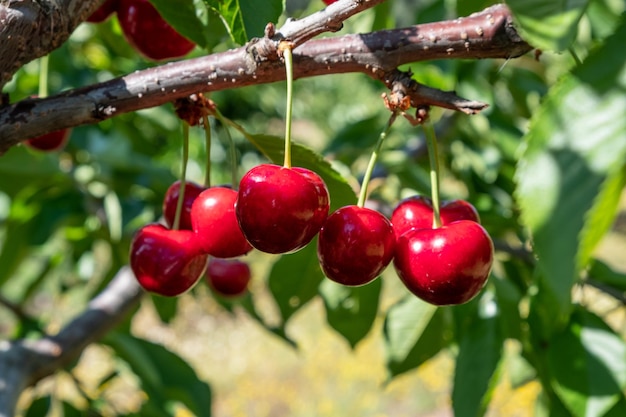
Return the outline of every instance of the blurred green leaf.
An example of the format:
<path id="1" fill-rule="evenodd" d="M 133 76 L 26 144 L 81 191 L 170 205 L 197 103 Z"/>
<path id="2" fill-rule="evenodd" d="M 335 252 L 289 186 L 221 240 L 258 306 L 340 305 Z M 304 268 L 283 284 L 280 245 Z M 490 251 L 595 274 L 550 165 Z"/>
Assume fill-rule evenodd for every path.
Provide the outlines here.
<path id="1" fill-rule="evenodd" d="M 576 36 L 579 22 L 590 0 L 553 1 L 537 0 L 509 0 L 507 3 L 521 27 L 522 36 L 527 42 L 536 47 L 544 50 L 563 51 L 571 45 Z"/>
<path id="2" fill-rule="evenodd" d="M 178 303 L 179 297 L 162 297 L 154 294 L 151 298 L 154 306 L 161 320 L 165 323 L 170 323 L 173 318 L 175 317 L 178 310 Z"/>
<path id="3" fill-rule="evenodd" d="M 503 341 L 499 331 L 498 315 L 483 317 L 475 316 L 470 331 L 464 332 L 462 337 L 459 341 L 459 353 L 456 361 L 452 399 L 452 405 L 456 415 L 471 416 L 482 416 L 485 412 L 499 375 L 497 371 L 501 361 Z"/>
<path id="4" fill-rule="evenodd" d="M 411 295 L 401 300 L 389 308 L 384 325 L 384 332 L 386 365 L 390 379 L 400 374 L 416 368 L 435 355 L 446 346 L 449 335 L 444 324 L 444 309 L 440 309 Z"/>
<path id="5" fill-rule="evenodd" d="M 622 292 L 626 292 L 626 274 L 617 272 L 611 268 L 605 263 L 595 258 L 590 264 L 588 272 L 589 278 L 608 285 Z"/>
<path id="6" fill-rule="evenodd" d="M 39 417 L 46 416 L 50 410 L 51 404 L 51 398 L 52 397 L 48 396 L 38 398 L 31 403 L 28 409 L 24 415 L 24 417 Z"/>
<path id="7" fill-rule="evenodd" d="M 142 415 L 155 416 L 174 416 L 169 410 L 172 406 L 173 401 L 183 403 L 196 416 L 207 417 L 211 416 L 211 390 L 209 385 L 199 379 L 193 368 L 181 358 L 160 345 L 122 333 L 111 333 L 105 337 L 104 343 L 111 347 L 119 358 L 125 361 L 139 378 L 142 388 L 146 392 L 147 400 L 143 407 Z"/>
<path id="8" fill-rule="evenodd" d="M 318 287 L 324 276 L 317 258 L 317 239 L 314 239 L 311 243 L 296 253 L 283 255 L 274 263 L 268 281 L 269 288 L 279 308 L 282 320 L 282 328 L 284 328 L 287 322 L 292 315 L 314 297 L 318 294 Z"/>
<path id="9" fill-rule="evenodd" d="M 555 334 L 548 345 L 547 357 L 553 388 L 563 403 L 574 416 L 595 417 L 603 416 L 621 400 L 623 390 L 626 386 L 626 345 L 623 339 L 617 334 L 600 318 L 580 307 L 574 312 L 568 325 L 563 331 Z"/>
<path id="10" fill-rule="evenodd" d="M 205 3 L 219 13 L 222 17 L 227 26 L 232 39 L 241 46 L 254 37 L 259 37 L 263 36 L 265 26 L 269 23 L 277 23 L 279 17 L 283 11 L 283 0 L 269 0 L 261 2 L 254 0 L 204 0 Z"/>
<path id="11" fill-rule="evenodd" d="M 356 204 L 356 195 L 343 176 L 333 168 L 330 164 L 323 156 L 308 148 L 300 144 L 292 143 L 292 165 L 309 169 L 317 173 L 324 181 L 329 191 L 331 206 L 331 212 L 341 207 L 348 205 Z M 274 163 L 282 166 L 284 157 L 284 139 L 278 137 L 266 135 L 253 135 L 247 134 L 246 138 Z"/>
<path id="12" fill-rule="evenodd" d="M 352 348 L 368 334 L 377 316 L 380 294 L 382 286 L 382 279 L 378 278 L 372 282 L 366 285 L 358 287 L 350 287 L 339 284 L 325 278 L 320 286 L 320 293 L 326 307 L 327 323 L 346 339 Z"/>
<path id="13" fill-rule="evenodd" d="M 164 0 L 150 0 L 160 14 L 176 31 L 202 48 L 207 48 L 207 39 L 205 33 L 207 29 L 203 21 L 199 19 L 194 0 L 180 0 L 176 1 Z"/>
<path id="14" fill-rule="evenodd" d="M 533 119 L 525 139 L 526 149 L 519 163 L 516 175 L 517 185 L 516 196 L 521 208 L 522 218 L 533 234 L 534 247 L 542 277 L 544 305 L 552 310 L 545 319 L 565 322 L 570 309 L 570 289 L 578 275 L 582 259 L 588 256 L 589 246 L 580 251 L 580 234 L 585 228 L 586 217 L 605 181 L 621 169 L 626 155 L 626 74 L 626 55 L 614 53 L 620 48 L 626 35 L 626 24 L 622 24 L 619 30 L 599 49 L 571 74 L 563 78 L 550 92 Z M 588 245 L 597 239 L 597 235 L 590 235 Z M 607 199 L 599 204 L 612 204 L 612 200 Z"/>

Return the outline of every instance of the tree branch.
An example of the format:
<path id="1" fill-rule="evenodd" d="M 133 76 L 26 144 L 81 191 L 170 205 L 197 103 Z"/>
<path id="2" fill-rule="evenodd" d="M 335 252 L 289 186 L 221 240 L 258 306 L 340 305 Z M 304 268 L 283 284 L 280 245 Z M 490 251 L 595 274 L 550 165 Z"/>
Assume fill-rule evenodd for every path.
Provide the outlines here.
<path id="1" fill-rule="evenodd" d="M 0 154 L 21 141 L 55 130 L 86 124 L 93 124 L 120 114 L 160 105 L 199 92 L 210 92 L 285 80 L 284 65 L 280 59 L 279 42 L 275 38 L 265 37 L 253 41 L 242 47 L 204 57 L 154 67 L 102 83 L 73 90 L 43 99 L 28 99 L 0 108 Z M 308 41 L 294 49 L 294 77 L 299 78 L 353 72 L 364 73 L 389 85 L 399 65 L 428 60 L 443 59 L 514 58 L 532 49 L 518 35 L 513 26 L 511 14 L 505 5 L 496 5 L 468 17 L 442 22 L 429 23 L 406 28 Z M 412 100 L 423 105 L 434 105 L 470 112 L 476 111 L 481 104 L 462 99 L 450 92 L 445 93 L 416 84 L 411 88 Z M 292 39 L 300 39 L 300 34 L 287 32 Z"/>
<path id="2" fill-rule="evenodd" d="M 45 55 L 58 47 L 67 40 L 76 27 L 101 4 L 104 0 L 59 0 L 55 1 L 43 0 L 0 0 L 0 58 L 0 89 L 8 82 L 16 71 L 28 62 Z"/>
<path id="3" fill-rule="evenodd" d="M 57 335 L 44 337 L 37 340 L 0 341 L 0 417 L 12 417 L 18 399 L 24 389 L 74 361 L 88 345 L 96 341 L 122 321 L 138 303 L 144 293 L 128 267 L 123 267 L 105 289 L 89 303 L 87 309 L 63 328 Z"/>

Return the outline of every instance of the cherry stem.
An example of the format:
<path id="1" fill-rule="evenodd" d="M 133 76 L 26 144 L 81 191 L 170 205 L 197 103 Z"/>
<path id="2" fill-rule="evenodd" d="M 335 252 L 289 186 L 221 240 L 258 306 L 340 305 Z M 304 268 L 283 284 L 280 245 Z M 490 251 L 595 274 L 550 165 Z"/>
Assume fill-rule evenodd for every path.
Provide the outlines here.
<path id="1" fill-rule="evenodd" d="M 427 144 L 430 166 L 431 193 L 433 208 L 433 228 L 438 228 L 442 226 L 440 214 L 440 195 L 439 191 L 440 185 L 440 178 L 439 173 L 440 173 L 437 138 L 434 129 L 431 123 L 428 120 L 423 126 Z"/>
<path id="2" fill-rule="evenodd" d="M 211 183 L 211 128 L 208 116 L 204 114 L 203 118 L 203 122 L 205 133 L 206 162 L 206 168 L 205 175 L 204 184 L 206 188 L 210 187 Z"/>
<path id="3" fill-rule="evenodd" d="M 292 51 L 290 47 L 288 47 L 283 50 L 283 54 L 285 62 L 286 76 L 287 91 L 286 114 L 285 139 L 284 168 L 291 168 L 291 141 L 292 119 L 293 88 L 293 62 Z"/>
<path id="4" fill-rule="evenodd" d="M 186 176 L 187 166 L 189 154 L 189 125 L 183 121 L 183 137 L 182 162 L 179 192 L 176 209 L 175 216 L 173 224 L 173 229 L 178 231 L 180 223 L 180 219 L 182 212 L 185 191 L 186 181 Z"/>
<path id="5" fill-rule="evenodd" d="M 49 68 L 49 55 L 44 55 L 46 56 L 41 57 L 39 61 L 39 75 L 38 98 L 44 98 L 48 96 L 48 78 Z"/>
<path id="6" fill-rule="evenodd" d="M 367 193 L 370 180 L 380 152 L 385 139 L 392 125 L 396 121 L 397 114 L 395 111 L 390 117 L 385 129 L 380 135 L 374 150 L 372 153 L 362 181 L 360 192 L 357 204 L 358 207 L 363 208 L 367 197 Z"/>

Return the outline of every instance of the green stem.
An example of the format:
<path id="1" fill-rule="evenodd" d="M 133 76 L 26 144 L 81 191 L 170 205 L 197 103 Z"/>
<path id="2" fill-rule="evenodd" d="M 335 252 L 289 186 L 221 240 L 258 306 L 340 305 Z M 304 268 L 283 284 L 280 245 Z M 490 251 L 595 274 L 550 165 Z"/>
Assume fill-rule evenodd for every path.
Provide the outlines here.
<path id="1" fill-rule="evenodd" d="M 173 227 L 174 230 L 178 230 L 179 228 L 183 205 L 184 199 L 184 194 L 186 183 L 186 176 L 187 166 L 189 154 L 189 125 L 183 121 L 183 137 L 182 164 L 179 193 L 176 210 Z"/>
<path id="2" fill-rule="evenodd" d="M 423 126 L 426 138 L 429 158 L 430 166 L 431 194 L 433 206 L 433 228 L 437 228 L 441 227 L 440 206 L 440 198 L 439 191 L 440 183 L 439 172 L 440 172 L 437 141 L 434 129 L 430 122 L 426 122 Z"/>
<path id="3" fill-rule="evenodd" d="M 231 179 L 233 188 L 236 189 L 239 183 L 238 174 L 238 165 L 237 154 L 234 141 L 230 132 L 229 126 L 234 128 L 246 137 L 251 140 L 250 134 L 240 125 L 224 116 L 216 108 L 214 115 L 222 125 L 224 129 L 229 145 L 229 149 L 231 169 Z"/>
<path id="4" fill-rule="evenodd" d="M 283 52 L 285 61 L 286 74 L 287 90 L 286 116 L 285 139 L 284 167 L 291 168 L 291 140 L 292 118 L 293 88 L 293 60 L 291 48 L 285 48 Z"/>
<path id="5" fill-rule="evenodd" d="M 573 47 L 569 46 L 568 50 L 570 54 L 574 60 L 577 66 L 580 66 L 582 63 L 581 59 L 578 56 Z"/>
<path id="6" fill-rule="evenodd" d="M 203 123 L 205 131 L 205 137 L 206 159 L 206 168 L 205 173 L 204 186 L 207 188 L 211 186 L 211 128 L 208 116 L 204 115 L 203 118 Z"/>
<path id="7" fill-rule="evenodd" d="M 388 122 L 384 131 L 380 135 L 374 150 L 371 155 L 369 162 L 364 175 L 357 204 L 357 207 L 363 208 L 367 197 L 367 192 L 370 180 L 379 155 L 383 144 L 386 137 L 398 114 L 394 112 L 391 116 Z"/>
<path id="8" fill-rule="evenodd" d="M 41 57 L 39 61 L 39 75 L 38 98 L 44 98 L 48 96 L 48 89 L 49 59 L 49 55 L 44 55 L 46 56 Z"/>

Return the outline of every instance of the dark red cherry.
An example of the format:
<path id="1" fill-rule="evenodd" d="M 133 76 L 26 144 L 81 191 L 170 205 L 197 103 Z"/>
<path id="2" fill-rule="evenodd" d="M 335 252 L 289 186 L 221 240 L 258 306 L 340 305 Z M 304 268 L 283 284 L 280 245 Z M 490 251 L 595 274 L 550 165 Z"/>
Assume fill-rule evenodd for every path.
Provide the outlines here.
<path id="1" fill-rule="evenodd" d="M 455 305 L 467 302 L 478 294 L 487 281 L 493 261 L 493 242 L 483 227 L 474 221 L 460 220 L 435 229 L 430 228 L 412 229 L 402 234 L 396 243 L 394 266 L 401 280 L 410 291 L 421 299 L 436 305 Z"/>
<path id="2" fill-rule="evenodd" d="M 213 291 L 218 294 L 225 297 L 237 297 L 243 295 L 247 290 L 251 277 L 251 272 L 247 263 L 236 259 L 229 259 L 211 258 L 208 265 L 206 277 L 209 284 Z"/>
<path id="3" fill-rule="evenodd" d="M 264 252 L 277 254 L 297 251 L 309 243 L 318 232 L 328 215 L 330 201 L 328 191 L 322 179 L 315 173 L 304 168 L 288 168 L 271 164 L 262 164 L 250 170 L 241 180 L 236 207 L 236 215 L 243 234 L 252 246 Z"/>
<path id="4" fill-rule="evenodd" d="M 154 6 L 147 0 L 120 0 L 117 12 L 120 25 L 127 40 L 135 49 L 149 59 L 157 61 L 181 57 L 187 54 L 194 48 L 195 44 L 181 35 L 162 18 Z"/>
<path id="5" fill-rule="evenodd" d="M 213 187 L 205 190 L 197 197 L 191 209 L 191 221 L 193 230 L 197 234 L 199 242 L 204 252 L 219 258 L 229 258 L 244 255 L 251 251 L 252 247 L 245 238 L 239 226 L 235 212 L 235 205 L 238 194 L 235 190 L 225 187 Z"/>
<path id="6" fill-rule="evenodd" d="M 58 151 L 64 148 L 68 142 L 71 130 L 69 129 L 64 129 L 55 131 L 24 141 L 24 144 L 32 149 L 45 152 L 51 152 Z"/>
<path id="7" fill-rule="evenodd" d="M 130 266 L 140 285 L 148 291 L 165 296 L 177 296 L 187 291 L 195 285 L 205 272 L 207 264 L 207 255 L 202 253 L 199 247 L 196 236 L 191 230 L 171 230 L 160 224 L 149 224 L 140 229 L 135 235 L 132 241 L 130 251 Z"/>
<path id="8" fill-rule="evenodd" d="M 433 207 L 431 199 L 424 196 L 416 195 L 403 200 L 398 205 L 393 212 L 391 220 L 397 238 L 407 231 L 413 228 L 433 228 Z M 440 216 L 442 225 L 446 225 L 454 221 L 461 220 L 469 220 L 480 223 L 478 212 L 469 202 L 462 200 L 443 201 L 440 207 Z"/>
<path id="9" fill-rule="evenodd" d="M 392 226 L 388 219 L 379 212 L 366 208 L 361 208 L 357 206 L 347 206 L 339 209 L 330 215 L 327 219 L 319 234 L 317 254 L 320 264 L 324 273 L 329 279 L 345 285 L 356 286 L 367 284 L 378 276 L 392 260 L 394 253 L 395 239 Z"/>
<path id="10" fill-rule="evenodd" d="M 118 7 L 119 0 L 106 0 L 99 8 L 88 17 L 87 17 L 86 21 L 92 23 L 100 23 L 104 21 L 110 17 L 114 13 L 115 13 Z"/>
<path id="11" fill-rule="evenodd" d="M 192 230 L 191 215 L 190 215 L 193 202 L 204 189 L 204 187 L 195 183 L 186 181 L 185 184 L 183 199 L 183 204 L 178 228 L 184 230 Z M 177 180 L 167 189 L 162 206 L 164 219 L 167 226 L 171 228 L 173 227 L 180 190 L 181 181 Z"/>

